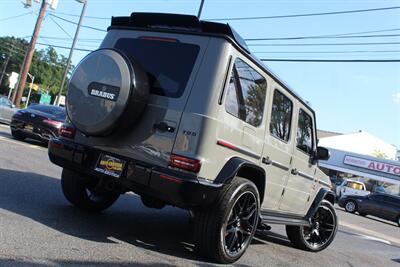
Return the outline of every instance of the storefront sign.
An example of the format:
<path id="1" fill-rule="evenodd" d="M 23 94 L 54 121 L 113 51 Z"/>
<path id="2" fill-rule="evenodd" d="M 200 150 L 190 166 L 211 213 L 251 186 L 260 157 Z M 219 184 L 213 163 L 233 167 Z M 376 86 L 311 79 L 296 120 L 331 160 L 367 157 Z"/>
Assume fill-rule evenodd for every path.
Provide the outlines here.
<path id="1" fill-rule="evenodd" d="M 400 176 L 400 165 L 395 165 L 387 163 L 360 158 L 351 156 L 345 156 L 344 160 L 344 164 L 360 167 L 375 171 L 387 173 L 398 176 Z"/>

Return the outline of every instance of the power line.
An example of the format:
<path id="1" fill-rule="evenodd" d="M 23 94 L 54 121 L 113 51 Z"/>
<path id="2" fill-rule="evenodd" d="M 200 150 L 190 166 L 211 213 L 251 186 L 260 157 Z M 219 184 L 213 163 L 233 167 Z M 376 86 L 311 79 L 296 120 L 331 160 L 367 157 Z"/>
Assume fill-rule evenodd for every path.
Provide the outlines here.
<path id="1" fill-rule="evenodd" d="M 49 15 L 57 18 L 66 22 L 68 22 L 75 25 L 77 25 L 79 24 L 75 22 L 58 16 L 53 14 L 49 14 Z M 102 29 L 90 26 L 85 25 L 81 25 L 81 27 L 90 29 L 99 31 L 103 32 L 107 32 L 107 31 Z"/>
<path id="2" fill-rule="evenodd" d="M 47 46 L 56 47 L 54 48 L 69 49 L 67 50 L 71 49 L 71 47 L 63 46 L 56 45 L 50 44 L 41 43 L 37 43 L 38 45 Z M 93 50 L 86 49 L 80 48 L 74 48 L 74 50 L 88 52 L 92 52 Z"/>
<path id="3" fill-rule="evenodd" d="M 360 59 L 346 60 L 340 59 L 336 60 L 322 59 L 259 59 L 262 61 L 268 61 L 273 62 L 271 61 L 282 62 L 319 62 L 324 63 L 322 62 L 329 63 L 333 63 L 337 62 L 344 63 L 382 63 L 387 62 L 385 63 L 394 62 L 400 62 L 400 59 L 389 59 L 391 60 L 383 59 L 376 59 L 378 60 L 372 59 Z"/>
<path id="4" fill-rule="evenodd" d="M 306 43 L 290 44 L 286 44 L 282 43 L 278 44 L 248 44 L 248 46 L 350 46 L 363 45 L 361 46 L 368 45 L 395 45 L 400 44 L 400 42 L 376 42 L 374 43 Z"/>
<path id="5" fill-rule="evenodd" d="M 58 14 L 68 16 L 76 17 L 80 17 L 80 15 L 67 13 L 61 12 L 48 12 L 51 14 Z M 111 17 L 105 17 L 89 16 L 84 16 L 84 18 L 93 19 L 107 20 L 111 20 Z"/>
<path id="6" fill-rule="evenodd" d="M 0 21 L 4 21 L 13 19 L 24 16 L 34 13 L 31 11 L 29 12 L 18 15 L 4 18 L 0 19 Z"/>
<path id="7" fill-rule="evenodd" d="M 208 19 L 206 20 L 214 21 L 218 21 L 222 20 L 224 21 L 243 20 L 247 20 L 268 19 L 274 19 L 287 18 L 302 17 L 317 16 L 334 15 L 343 14 L 356 13 L 373 12 L 378 11 L 389 10 L 400 9 L 400 6 L 395 6 L 393 7 L 376 8 L 372 9 L 353 10 L 341 11 L 328 12 L 314 13 L 301 14 L 281 15 L 270 16 L 250 17 L 246 17 L 228 18 L 224 18 Z"/>
<path id="8" fill-rule="evenodd" d="M 59 25 L 53 17 L 49 16 L 52 21 L 63 31 L 66 35 L 70 37 L 70 40 L 74 38 L 60 25 Z"/>
<path id="9" fill-rule="evenodd" d="M 96 38 L 78 38 L 79 41 L 88 42 L 92 42 L 90 41 L 97 42 L 101 41 L 104 39 Z M 71 40 L 70 38 L 60 37 L 55 37 L 43 36 L 38 37 L 43 39 L 60 40 Z"/>
<path id="10" fill-rule="evenodd" d="M 315 39 L 337 39 L 358 38 L 378 38 L 395 37 L 399 37 L 400 35 L 400 34 L 380 34 L 376 35 L 355 35 L 347 36 L 349 35 L 343 36 L 314 36 L 294 37 L 285 37 L 265 38 L 249 38 L 243 40 L 250 41 L 264 41 L 285 40 L 294 40 Z"/>

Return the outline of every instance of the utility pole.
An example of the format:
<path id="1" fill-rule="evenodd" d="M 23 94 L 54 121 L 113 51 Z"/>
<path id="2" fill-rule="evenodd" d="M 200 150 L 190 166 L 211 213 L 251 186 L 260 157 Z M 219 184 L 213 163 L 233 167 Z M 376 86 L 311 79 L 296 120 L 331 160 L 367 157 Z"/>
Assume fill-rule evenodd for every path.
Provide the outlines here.
<path id="1" fill-rule="evenodd" d="M 28 50 L 25 57 L 19 81 L 15 100 L 14 104 L 18 107 L 20 107 L 20 104 L 27 78 L 30 67 L 34 53 L 35 49 L 35 46 L 38 38 L 41 25 L 45 14 L 46 8 L 46 0 L 42 0 L 42 2 L 39 14 L 30 43 L 28 47 Z"/>
<path id="2" fill-rule="evenodd" d="M 201 0 L 200 6 L 198 11 L 198 15 L 197 16 L 199 20 L 202 12 L 202 11 L 204 3 L 205 0 Z"/>
<path id="3" fill-rule="evenodd" d="M 7 66 L 9 62 L 10 58 L 11 55 L 9 55 L 3 64 L 3 66 L 0 79 L 0 87 L 2 83 L 2 82 Z"/>
<path id="4" fill-rule="evenodd" d="M 79 2 L 83 4 L 82 10 L 76 30 L 75 34 L 68 58 L 66 67 L 61 85 L 61 87 L 57 97 L 55 105 L 58 106 L 59 106 L 62 93 L 66 79 L 68 74 L 72 56 L 73 55 L 73 51 L 76 44 L 80 28 L 84 15 L 86 8 L 87 0 L 77 0 L 77 2 Z"/>

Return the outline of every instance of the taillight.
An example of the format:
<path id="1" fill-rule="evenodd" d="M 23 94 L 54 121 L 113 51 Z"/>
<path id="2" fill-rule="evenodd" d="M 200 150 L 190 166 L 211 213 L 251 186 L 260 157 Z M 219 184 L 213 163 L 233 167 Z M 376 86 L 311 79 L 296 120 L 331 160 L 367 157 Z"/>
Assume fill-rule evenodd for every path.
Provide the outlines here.
<path id="1" fill-rule="evenodd" d="M 169 162 L 169 166 L 197 173 L 198 172 L 200 171 L 201 165 L 201 161 L 196 159 L 193 159 L 181 156 L 175 155 L 171 155 L 170 158 Z"/>
<path id="2" fill-rule="evenodd" d="M 172 38 L 159 37 L 149 36 L 143 36 L 139 37 L 139 39 L 146 40 L 158 41 L 169 42 L 175 43 L 180 42 L 176 39 Z"/>
<path id="3" fill-rule="evenodd" d="M 63 124 L 59 130 L 59 136 L 68 138 L 73 139 L 75 136 L 76 130 L 73 126 L 69 125 Z"/>
<path id="4" fill-rule="evenodd" d="M 48 119 L 46 119 L 42 121 L 43 123 L 53 126 L 57 128 L 62 127 L 60 126 L 64 123 L 61 122 Z"/>

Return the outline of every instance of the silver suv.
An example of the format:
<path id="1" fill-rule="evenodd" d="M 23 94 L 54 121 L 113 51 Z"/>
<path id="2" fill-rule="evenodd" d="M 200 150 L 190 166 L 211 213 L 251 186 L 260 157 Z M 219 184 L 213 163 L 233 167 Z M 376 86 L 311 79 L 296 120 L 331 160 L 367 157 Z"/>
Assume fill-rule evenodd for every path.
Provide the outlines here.
<path id="1" fill-rule="evenodd" d="M 91 211 L 101 211 L 112 205 L 122 193 L 132 191 L 139 195 L 146 207 L 159 208 L 169 204 L 190 210 L 194 216 L 196 250 L 211 260 L 222 263 L 233 263 L 243 255 L 257 230 L 267 229 L 267 224 L 287 224 L 287 235 L 295 247 L 311 251 L 320 251 L 331 243 L 337 231 L 337 217 L 333 207 L 334 199 L 329 178 L 318 169 L 318 160 L 330 157 L 327 149 L 317 147 L 315 115 L 310 106 L 291 90 L 250 53 L 244 41 L 229 25 L 203 21 L 194 16 L 150 13 L 133 13 L 128 17 L 114 17 L 101 47 L 84 58 L 76 68 L 71 78 L 67 96 L 68 121 L 60 128 L 60 137 L 49 142 L 49 157 L 52 162 L 63 167 L 61 184 L 65 196 L 74 206 Z"/>

